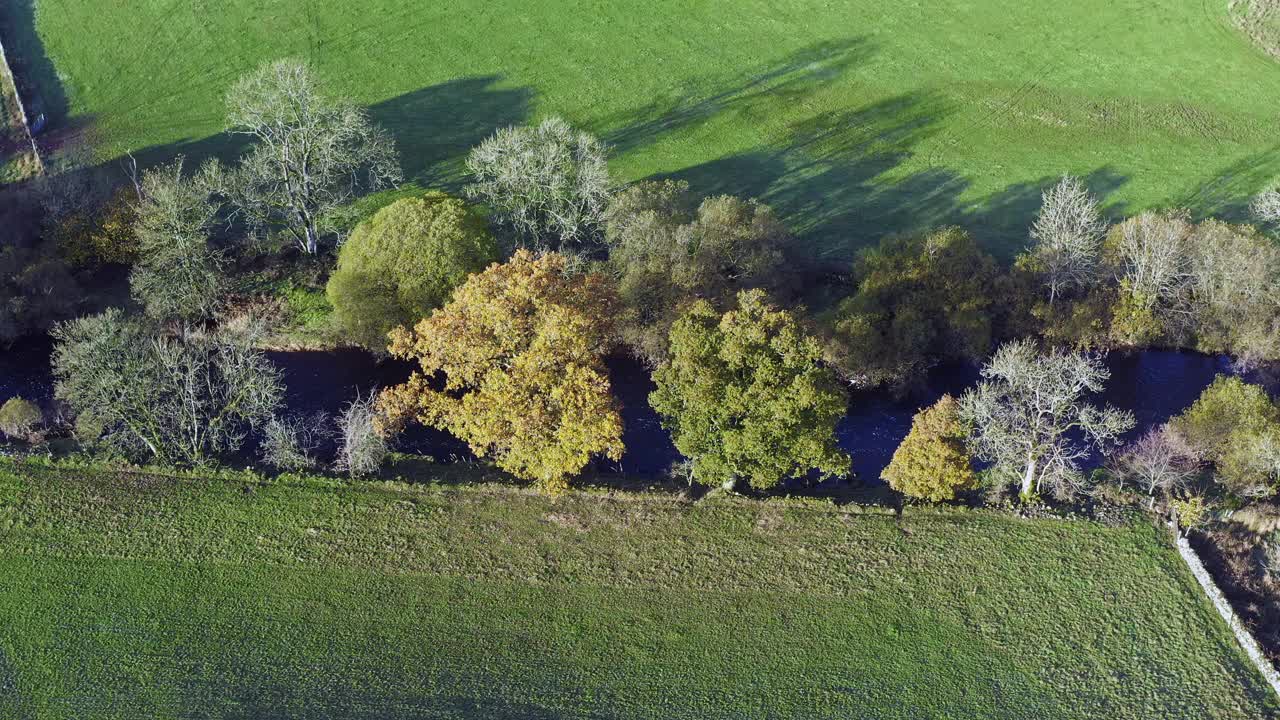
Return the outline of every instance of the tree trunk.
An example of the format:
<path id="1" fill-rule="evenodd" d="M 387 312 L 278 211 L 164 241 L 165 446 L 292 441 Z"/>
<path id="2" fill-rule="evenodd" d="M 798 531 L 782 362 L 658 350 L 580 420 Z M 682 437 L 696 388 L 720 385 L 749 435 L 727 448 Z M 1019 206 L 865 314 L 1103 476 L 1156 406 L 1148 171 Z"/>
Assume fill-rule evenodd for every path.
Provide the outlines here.
<path id="1" fill-rule="evenodd" d="M 1024 499 L 1030 498 L 1033 492 L 1037 466 L 1034 459 L 1029 458 L 1022 483 L 1020 496 Z"/>
<path id="2" fill-rule="evenodd" d="M 308 222 L 305 227 L 306 239 L 305 249 L 308 255 L 316 255 L 318 251 L 318 245 L 317 232 L 313 223 Z"/>

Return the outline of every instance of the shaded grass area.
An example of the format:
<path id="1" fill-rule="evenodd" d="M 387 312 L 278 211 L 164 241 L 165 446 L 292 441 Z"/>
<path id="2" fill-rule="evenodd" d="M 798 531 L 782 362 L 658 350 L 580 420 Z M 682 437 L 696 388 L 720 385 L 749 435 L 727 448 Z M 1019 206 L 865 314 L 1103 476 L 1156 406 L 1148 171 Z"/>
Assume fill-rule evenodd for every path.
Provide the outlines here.
<path id="1" fill-rule="evenodd" d="M 511 486 L 456 484 L 481 471 L 442 467 L 438 483 L 415 485 L 300 479 L 263 480 L 253 475 L 180 476 L 7 464 L 0 466 L 0 684 L 0 714 L 6 717 L 619 718 L 743 717 L 1248 718 L 1276 717 L 1277 709 L 1159 530 L 1143 523 L 1110 528 L 1084 521 L 1024 520 L 987 511 L 908 508 L 900 522 L 886 511 L 799 500 L 752 501 L 715 495 L 693 503 L 671 495 L 574 492 L 555 501 Z"/>
<path id="2" fill-rule="evenodd" d="M 802 237 L 802 257 L 836 266 L 887 232 L 958 222 L 976 230 L 987 247 L 1008 258 L 1021 246 L 1041 189 L 1064 171 L 1086 176 L 1116 214 L 1151 206 L 1186 205 L 1198 212 L 1241 217 L 1247 198 L 1280 172 L 1275 150 L 1280 68 L 1234 28 L 1225 3 L 1092 0 L 1053 4 L 990 0 L 964 4 L 737 0 L 659 0 L 646 6 L 567 0 L 436 3 L 259 0 L 42 3 L 15 0 L 5 12 L 17 46 L 66 133 L 92 126 L 104 160 L 131 150 L 150 163 L 183 152 L 197 157 L 234 154 L 239 142 L 224 134 L 222 98 L 235 79 L 264 60 L 293 55 L 311 60 L 336 89 L 363 103 L 396 135 L 410 177 L 426 185 L 457 184 L 462 153 L 498 127 L 556 113 L 603 136 L 618 150 L 613 167 L 623 181 L 660 175 L 687 178 L 701 191 L 752 194 L 775 204 Z"/>

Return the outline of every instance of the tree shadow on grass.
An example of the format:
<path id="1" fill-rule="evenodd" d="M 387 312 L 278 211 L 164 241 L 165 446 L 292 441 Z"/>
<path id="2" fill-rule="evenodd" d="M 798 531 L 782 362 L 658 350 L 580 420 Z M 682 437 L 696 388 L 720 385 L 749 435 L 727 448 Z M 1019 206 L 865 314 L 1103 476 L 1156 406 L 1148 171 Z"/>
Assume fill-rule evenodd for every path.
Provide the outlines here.
<path id="1" fill-rule="evenodd" d="M 0 6 L 0 39 L 3 43 L 21 95 L 29 115 L 33 119 L 43 113 L 51 125 L 66 121 L 69 106 L 67 97 L 52 61 L 48 56 L 36 29 L 34 0 L 5 0 Z"/>

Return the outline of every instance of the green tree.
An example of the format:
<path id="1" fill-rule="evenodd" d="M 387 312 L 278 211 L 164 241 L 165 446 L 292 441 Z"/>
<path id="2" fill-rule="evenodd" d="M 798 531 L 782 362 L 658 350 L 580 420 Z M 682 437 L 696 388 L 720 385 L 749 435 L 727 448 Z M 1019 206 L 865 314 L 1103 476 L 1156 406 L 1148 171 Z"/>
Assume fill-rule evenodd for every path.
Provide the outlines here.
<path id="1" fill-rule="evenodd" d="M 981 250 L 968 233 L 958 228 L 948 228 L 917 236 L 889 239 L 861 256 L 856 266 L 857 292 L 840 304 L 833 315 L 830 358 L 845 376 L 866 384 L 901 383 L 917 376 L 935 362 L 945 359 L 979 360 L 988 353 L 994 333 L 994 313 L 1007 289 L 993 258 Z"/>
<path id="2" fill-rule="evenodd" d="M 337 319 L 349 338 L 368 348 L 381 351 L 387 346 L 387 334 L 392 328 L 414 323 L 445 303 L 454 289 L 472 274 L 501 259 L 497 243 L 488 232 L 486 220 L 462 201 L 433 191 L 421 197 L 401 199 L 385 207 L 357 227 L 340 249 L 337 266 L 328 283 L 327 293 Z"/>
<path id="3" fill-rule="evenodd" d="M 1261 387 L 1246 383 L 1238 377 L 1219 375 L 1202 393 L 1195 403 L 1173 420 L 1171 424 L 1201 456 L 1214 464 L 1217 478 L 1228 490 L 1244 498 L 1269 494 L 1273 491 L 1280 465 L 1280 411 Z"/>
<path id="4" fill-rule="evenodd" d="M 650 396 L 651 405 L 661 414 L 677 448 L 691 461 L 693 478 L 704 484 L 732 485 L 741 479 L 758 488 L 772 487 L 784 478 L 802 476 L 815 469 L 831 477 L 849 473 L 850 458 L 836 446 L 835 425 L 846 412 L 848 398 L 833 372 L 821 365 L 821 343 L 802 332 L 794 315 L 769 305 L 762 290 L 750 290 L 738 294 L 738 307 L 722 315 L 707 301 L 696 301 L 671 328 L 670 360 L 654 373 L 657 388 Z"/>
<path id="5" fill-rule="evenodd" d="M 767 205 L 730 196 L 709 197 L 698 204 L 683 181 L 641 182 L 616 194 L 606 214 L 610 268 L 617 279 L 622 308 L 618 321 L 619 335 L 638 357 L 655 367 L 667 358 L 667 345 L 672 324 L 695 299 L 706 299 L 721 309 L 730 306 L 739 290 L 760 287 L 777 294 L 787 283 L 789 275 L 783 256 L 792 236 Z"/>
<path id="6" fill-rule="evenodd" d="M 892 488 L 909 496 L 936 502 L 953 499 L 957 491 L 977 487 L 977 479 L 965 441 L 967 432 L 959 417 L 957 401 L 949 395 L 944 395 L 939 401 L 915 415 L 910 432 L 896 450 L 889 466 L 880 475 Z"/>
<path id="7" fill-rule="evenodd" d="M 522 249 L 508 262 L 472 276 L 454 292 L 453 300 L 411 329 L 398 328 L 391 333 L 390 353 L 400 358 L 417 360 L 421 367 L 405 384 L 382 391 L 378 399 L 379 428 L 391 434 L 409 419 L 446 430 L 465 441 L 477 455 L 494 457 L 498 466 L 519 477 L 535 481 L 552 494 L 564 491 L 569 477 L 579 472 L 595 454 L 620 459 L 622 451 L 622 422 L 602 359 L 612 340 L 610 324 L 617 304 L 610 284 L 599 274 L 565 274 L 565 257 L 554 252 L 538 257 Z M 432 382 L 442 372 L 443 389 Z"/>

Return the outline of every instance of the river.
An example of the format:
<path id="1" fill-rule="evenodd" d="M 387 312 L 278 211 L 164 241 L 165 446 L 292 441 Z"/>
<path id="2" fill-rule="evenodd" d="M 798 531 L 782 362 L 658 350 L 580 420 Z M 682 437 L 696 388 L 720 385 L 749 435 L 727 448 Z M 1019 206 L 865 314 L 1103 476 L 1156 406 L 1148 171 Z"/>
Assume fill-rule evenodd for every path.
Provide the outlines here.
<path id="1" fill-rule="evenodd" d="M 1192 403 L 1217 374 L 1235 372 L 1229 358 L 1181 351 L 1149 350 L 1129 353 L 1112 353 L 1105 358 L 1111 374 L 1103 400 L 1136 415 L 1135 434 L 1170 418 Z M 853 392 L 848 413 L 837 428 L 839 443 L 851 454 L 856 477 L 863 482 L 875 482 L 909 429 L 913 415 L 946 392 L 957 396 L 979 378 L 976 366 L 950 365 L 936 368 L 913 394 L 901 398 L 882 390 Z M 369 394 L 379 387 L 398 383 L 407 377 L 413 366 L 393 360 L 381 361 L 362 350 L 268 352 L 269 358 L 281 369 L 290 413 L 335 412 L 358 394 Z M 666 469 L 680 457 L 646 399 L 654 384 L 642 366 L 626 357 L 614 357 L 609 362 L 612 383 L 623 409 L 625 453 L 620 463 L 608 463 L 604 468 L 634 474 L 655 474 Z M 36 339 L 0 352 L 0 402 L 16 394 L 49 406 L 52 400 L 52 380 L 49 371 L 50 342 Z M 471 457 L 465 445 L 444 432 L 415 427 L 396 440 L 400 449 L 431 456 L 442 462 Z M 1246 374 L 1246 380 L 1263 384 L 1274 397 L 1280 388 L 1280 367 L 1269 366 Z"/>

